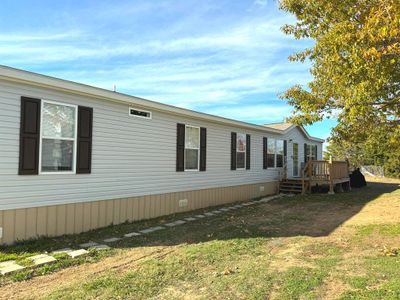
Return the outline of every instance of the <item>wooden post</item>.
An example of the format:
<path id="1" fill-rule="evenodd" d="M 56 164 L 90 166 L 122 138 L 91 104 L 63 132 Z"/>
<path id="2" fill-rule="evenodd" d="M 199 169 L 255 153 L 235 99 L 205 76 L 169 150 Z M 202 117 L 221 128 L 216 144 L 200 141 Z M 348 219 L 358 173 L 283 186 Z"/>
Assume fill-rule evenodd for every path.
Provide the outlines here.
<path id="1" fill-rule="evenodd" d="M 329 163 L 329 190 L 328 194 L 335 194 L 334 192 L 333 179 L 333 175 L 332 177 L 333 171 L 333 165 L 332 156 L 330 156 Z"/>
<path id="2" fill-rule="evenodd" d="M 306 190 L 304 189 L 306 189 L 305 185 L 305 181 L 306 171 L 308 172 L 308 170 L 306 170 L 306 169 L 308 165 L 305 161 L 305 163 L 303 169 L 301 170 L 302 174 L 302 194 L 305 194 Z"/>
<path id="3" fill-rule="evenodd" d="M 308 189 L 309 193 L 311 193 L 311 189 L 312 177 L 312 171 L 313 165 L 311 160 L 309 161 L 308 170 L 308 179 L 309 177 L 308 184 Z"/>

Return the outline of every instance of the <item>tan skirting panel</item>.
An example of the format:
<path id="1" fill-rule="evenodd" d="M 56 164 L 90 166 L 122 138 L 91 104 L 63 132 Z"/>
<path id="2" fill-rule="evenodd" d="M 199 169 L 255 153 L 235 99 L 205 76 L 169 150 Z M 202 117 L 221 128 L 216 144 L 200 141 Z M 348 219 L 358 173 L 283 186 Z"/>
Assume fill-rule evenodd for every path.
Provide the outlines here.
<path id="1" fill-rule="evenodd" d="M 128 198 L 59 205 L 31 208 L 6 210 L 0 211 L 0 227 L 4 233 L 0 240 L 0 244 L 10 244 L 18 240 L 23 240 L 43 236 L 57 236 L 65 234 L 75 234 L 114 224 L 154 218 L 165 215 L 234 202 L 247 200 L 258 197 L 277 193 L 278 182 L 265 183 L 198 190 L 192 191 L 171 193 Z M 187 198 L 187 206 L 179 207 L 179 201 Z"/>

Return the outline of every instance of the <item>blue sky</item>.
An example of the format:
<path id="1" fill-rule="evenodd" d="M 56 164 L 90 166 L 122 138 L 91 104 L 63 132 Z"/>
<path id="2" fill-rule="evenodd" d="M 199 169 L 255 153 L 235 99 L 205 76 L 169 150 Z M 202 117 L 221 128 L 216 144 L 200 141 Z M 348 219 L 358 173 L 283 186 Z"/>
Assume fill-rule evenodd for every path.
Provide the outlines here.
<path id="1" fill-rule="evenodd" d="M 291 107 L 277 96 L 295 83 L 304 85 L 311 80 L 308 63 L 290 63 L 287 58 L 290 54 L 312 45 L 312 41 L 294 39 L 283 34 L 279 29 L 284 23 L 294 23 L 294 18 L 280 11 L 275 0 L 204 0 L 164 1 L 160 0 L 102 1 L 71 0 L 67 1 L 15 1 L 3 0 L 0 12 L 0 63 L 6 65 L 110 89 L 116 84 L 118 92 L 125 93 L 195 110 L 258 124 L 283 121 L 291 112 Z M 330 128 L 335 125 L 335 121 L 324 121 L 307 127 L 311 135 L 323 138 L 329 137 Z"/>

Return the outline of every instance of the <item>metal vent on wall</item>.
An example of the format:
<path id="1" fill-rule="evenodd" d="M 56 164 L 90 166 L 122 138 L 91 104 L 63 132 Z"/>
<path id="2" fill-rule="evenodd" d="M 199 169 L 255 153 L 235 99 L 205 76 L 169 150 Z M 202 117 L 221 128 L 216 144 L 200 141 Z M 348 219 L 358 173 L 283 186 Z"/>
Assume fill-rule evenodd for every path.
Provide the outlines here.
<path id="1" fill-rule="evenodd" d="M 141 118 L 150 119 L 152 118 L 152 113 L 149 111 L 147 111 L 139 109 L 133 108 L 129 108 L 129 115 L 132 116 Z"/>

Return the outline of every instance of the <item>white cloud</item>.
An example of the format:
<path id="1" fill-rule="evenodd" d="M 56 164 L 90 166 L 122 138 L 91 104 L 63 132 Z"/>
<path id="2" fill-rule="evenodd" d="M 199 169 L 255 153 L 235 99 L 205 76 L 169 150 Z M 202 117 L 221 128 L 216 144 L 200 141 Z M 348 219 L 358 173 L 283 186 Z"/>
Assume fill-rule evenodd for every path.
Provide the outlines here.
<path id="1" fill-rule="evenodd" d="M 293 18 L 281 15 L 273 18 L 252 18 L 219 28 L 204 30 L 190 34 L 177 34 L 182 28 L 195 26 L 192 19 L 188 18 L 172 24 L 171 28 L 161 29 L 163 36 L 157 35 L 142 39 L 128 38 L 123 34 L 110 32 L 111 39 L 100 38 L 96 31 L 88 31 L 84 28 L 77 30 L 64 30 L 45 34 L 29 32 L 12 34 L 0 34 L 0 53 L 3 62 L 15 66 L 29 66 L 31 70 L 48 68 L 47 74 L 110 89 L 116 84 L 119 91 L 187 108 L 206 110 L 211 113 L 249 121 L 265 120 L 270 122 L 282 120 L 291 108 L 284 106 L 270 106 L 270 100 L 289 86 L 296 83 L 306 83 L 310 78 L 306 65 L 291 63 L 281 53 L 288 53 L 304 48 L 307 42 L 294 41 L 289 37 L 284 35 L 280 30 L 282 24 L 290 22 Z M 155 7 L 145 5 L 124 12 L 136 15 L 147 13 Z M 264 105 L 247 103 L 245 99 L 259 97 L 269 93 Z M 202 13 L 198 12 L 196 16 L 200 23 L 204 22 Z M 253 4 L 264 5 L 267 1 L 258 0 Z M 112 15 L 117 15 L 121 8 L 114 8 Z M 101 13 L 97 12 L 95 20 L 101 19 Z M 203 12 L 209 8 L 203 7 Z"/>
<path id="2" fill-rule="evenodd" d="M 255 0 L 254 3 L 254 5 L 258 6 L 263 7 L 267 6 L 269 1 L 267 0 Z"/>
<path id="3" fill-rule="evenodd" d="M 263 104 L 261 105 L 252 105 L 237 107 L 224 107 L 215 109 L 205 110 L 205 112 L 222 116 L 235 119 L 243 120 L 248 122 L 252 122 L 259 123 L 261 119 L 264 123 L 276 122 L 280 122 L 284 121 L 284 118 L 288 116 L 291 112 L 291 108 L 286 106 L 280 106 L 268 104 Z"/>
<path id="4" fill-rule="evenodd" d="M 78 31 L 69 31 L 71 32 L 55 33 L 51 34 L 47 33 L 48 34 L 42 33 L 32 33 L 26 34 L 22 33 L 6 34 L 0 34 L 0 42 L 22 43 L 33 42 L 43 42 L 56 41 L 69 40 L 81 37 L 81 33 Z"/>

